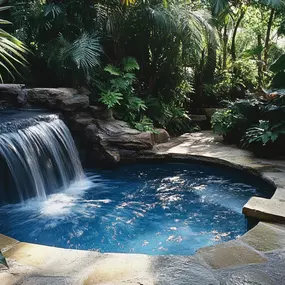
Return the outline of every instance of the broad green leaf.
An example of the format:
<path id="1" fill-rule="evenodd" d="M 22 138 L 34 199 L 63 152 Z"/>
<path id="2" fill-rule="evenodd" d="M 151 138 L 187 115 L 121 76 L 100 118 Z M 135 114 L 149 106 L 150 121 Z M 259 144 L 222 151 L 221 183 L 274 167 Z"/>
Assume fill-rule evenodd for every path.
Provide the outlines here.
<path id="1" fill-rule="evenodd" d="M 104 69 L 104 71 L 108 72 L 112 75 L 117 76 L 121 75 L 121 73 L 120 69 L 110 64 L 108 64 Z"/>
<path id="2" fill-rule="evenodd" d="M 267 132 L 263 134 L 262 137 L 262 141 L 265 146 L 270 140 L 270 136 L 271 138 L 270 132 Z"/>
<path id="3" fill-rule="evenodd" d="M 270 71 L 274 72 L 275 73 L 282 71 L 284 71 L 285 69 L 285 54 L 281 55 L 270 67 Z"/>
<path id="4" fill-rule="evenodd" d="M 124 71 L 128 72 L 136 70 L 139 70 L 140 68 L 136 60 L 137 59 L 135 59 L 131 57 L 126 57 L 128 58 L 124 58 L 123 61 Z"/>
<path id="5" fill-rule="evenodd" d="M 271 84 L 273 89 L 274 88 L 285 88 L 285 70 L 283 70 L 279 72 L 273 77 Z"/>
<path id="6" fill-rule="evenodd" d="M 271 136 L 271 141 L 273 142 L 277 141 L 276 140 L 279 136 L 279 134 L 277 133 L 272 133 Z"/>
<path id="7" fill-rule="evenodd" d="M 9 267 L 5 258 L 2 254 L 0 250 L 0 264 L 1 264 L 7 267 L 8 269 Z"/>

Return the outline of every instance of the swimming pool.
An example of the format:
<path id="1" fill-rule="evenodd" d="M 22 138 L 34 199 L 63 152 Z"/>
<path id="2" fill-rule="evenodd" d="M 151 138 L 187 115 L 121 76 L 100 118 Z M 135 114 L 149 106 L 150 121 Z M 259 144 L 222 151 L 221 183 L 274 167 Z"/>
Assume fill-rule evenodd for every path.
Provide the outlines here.
<path id="1" fill-rule="evenodd" d="M 262 181 L 243 172 L 223 167 L 196 164 L 176 163 L 149 163 L 122 166 L 109 170 L 86 170 L 87 179 L 77 182 L 67 189 L 59 193 L 48 196 L 47 200 L 31 199 L 21 204 L 1 205 L 0 210 L 0 232 L 22 241 L 66 248 L 93 250 L 102 252 L 143 253 L 153 255 L 168 254 L 191 255 L 199 248 L 233 239 L 245 233 L 247 229 L 246 220 L 242 213 L 242 208 L 251 196 L 265 196 L 267 185 Z"/>

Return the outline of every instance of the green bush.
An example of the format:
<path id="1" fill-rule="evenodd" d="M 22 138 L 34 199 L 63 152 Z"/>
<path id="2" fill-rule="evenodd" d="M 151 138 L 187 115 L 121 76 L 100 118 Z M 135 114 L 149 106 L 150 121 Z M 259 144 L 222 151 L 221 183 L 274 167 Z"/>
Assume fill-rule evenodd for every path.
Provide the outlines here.
<path id="1" fill-rule="evenodd" d="M 243 125 L 246 119 L 242 114 L 238 114 L 233 110 L 229 109 L 225 109 L 217 112 L 213 115 L 211 123 L 212 123 L 212 127 L 215 134 L 222 135 L 226 141 L 235 143 L 240 137 L 241 126 Z"/>
<path id="2" fill-rule="evenodd" d="M 268 98 L 269 99 L 257 98 L 253 98 L 245 100 L 237 100 L 236 102 L 230 103 L 226 109 L 216 112 L 212 118 L 212 125 L 214 133 L 219 135 L 223 135 L 225 141 L 228 142 L 239 144 L 243 147 L 251 150 L 257 154 L 260 155 L 268 154 L 275 155 L 285 154 L 283 150 L 285 141 L 285 95 L 275 95 Z"/>
<path id="3" fill-rule="evenodd" d="M 264 146 L 268 145 L 270 143 L 274 143 L 279 138 L 283 135 L 285 134 L 285 121 L 275 124 L 272 125 L 269 121 L 260 120 L 259 125 L 252 127 L 247 130 L 243 139 L 243 142 L 244 146 L 248 146 L 254 143 L 259 143 L 263 145 Z"/>
<path id="4" fill-rule="evenodd" d="M 153 122 L 152 120 L 145 116 L 138 122 L 135 122 L 134 125 L 134 127 L 138 130 L 142 132 L 150 132 L 155 133 Z"/>
<path id="5" fill-rule="evenodd" d="M 216 134 L 224 136 L 225 141 L 238 144 L 247 129 L 258 121 L 263 107 L 263 102 L 255 98 L 251 99 L 243 100 L 238 100 L 234 102 L 227 102 L 227 108 L 223 110 L 216 112 L 213 116 L 211 121 L 213 130 Z"/>
<path id="6" fill-rule="evenodd" d="M 205 94 L 204 103 L 205 106 L 219 106 L 222 100 L 233 100 L 245 98 L 246 94 L 248 90 L 252 91 L 258 83 L 257 80 L 258 76 L 257 71 L 256 62 L 252 60 L 237 60 L 232 66 L 231 68 L 227 70 L 217 71 L 215 75 L 215 80 L 213 84 L 208 84 L 204 85 L 204 90 Z"/>
<path id="7" fill-rule="evenodd" d="M 123 59 L 122 63 L 117 66 L 109 64 L 104 68 L 104 72 L 103 79 L 96 81 L 97 88 L 99 89 L 99 94 L 100 96 L 99 101 L 108 107 L 113 109 L 116 117 L 120 119 L 124 120 L 128 122 L 133 126 L 142 129 L 147 129 L 151 122 L 146 123 L 144 112 L 147 108 L 144 101 L 142 99 L 135 95 L 134 85 L 136 81 L 136 77 L 134 73 L 137 70 L 139 70 L 139 66 L 137 62 L 134 58 L 129 57 L 124 59 Z"/>
<path id="8" fill-rule="evenodd" d="M 259 124 L 255 126 L 248 129 L 245 134 L 242 140 L 243 147 L 248 149 L 252 151 L 257 155 L 263 157 L 271 157 L 276 156 L 285 155 L 284 145 L 285 141 L 285 121 L 273 125 L 270 121 L 260 120 Z"/>

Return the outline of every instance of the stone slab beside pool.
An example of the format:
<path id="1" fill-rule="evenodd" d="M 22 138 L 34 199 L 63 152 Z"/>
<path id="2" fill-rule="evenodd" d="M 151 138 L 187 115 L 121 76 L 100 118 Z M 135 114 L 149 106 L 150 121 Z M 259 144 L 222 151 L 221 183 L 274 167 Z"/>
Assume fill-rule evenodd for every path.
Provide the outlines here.
<path id="1" fill-rule="evenodd" d="M 193 284 L 202 285 L 230 284 L 280 285 L 285 284 L 285 224 L 285 194 L 285 160 L 270 160 L 254 158 L 251 153 L 232 146 L 223 145 L 209 132 L 186 134 L 167 143 L 158 145 L 154 151 L 141 153 L 141 159 L 165 158 L 169 157 L 182 159 L 189 158 L 198 160 L 211 161 L 259 172 L 263 177 L 274 181 L 277 187 L 275 194 L 271 199 L 253 198 L 247 203 L 243 210 L 247 215 L 262 220 L 258 225 L 236 240 L 201 249 L 193 256 L 153 256 L 133 254 L 105 254 L 89 251 L 82 251 L 63 249 L 19 242 L 15 240 L 0 234 L 0 247 L 7 258 L 10 266 L 9 270 L 0 267 L 0 285 L 64 285 L 123 284 L 150 285 L 156 284 L 167 285 Z"/>

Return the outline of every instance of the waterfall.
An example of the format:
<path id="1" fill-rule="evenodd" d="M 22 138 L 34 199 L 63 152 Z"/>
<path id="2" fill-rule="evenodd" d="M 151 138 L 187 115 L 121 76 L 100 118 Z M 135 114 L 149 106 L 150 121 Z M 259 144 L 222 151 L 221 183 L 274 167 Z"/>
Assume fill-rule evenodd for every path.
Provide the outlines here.
<path id="1" fill-rule="evenodd" d="M 2 197 L 6 191 L 6 196 L 11 197 L 11 192 L 15 197 L 15 189 L 17 190 L 18 200 L 23 201 L 32 197 L 37 197 L 45 199 L 48 194 L 56 192 L 68 187 L 71 183 L 83 179 L 84 175 L 75 144 L 69 130 L 62 120 L 56 115 L 50 115 L 46 116 L 40 116 L 23 120 L 10 122 L 0 125 L 0 156 L 9 169 L 7 176 L 1 170 L 1 180 L 9 180 L 8 176 L 11 176 L 12 183 L 2 183 Z M 1 200 L 1 190 L 0 192 L 0 202 Z"/>

